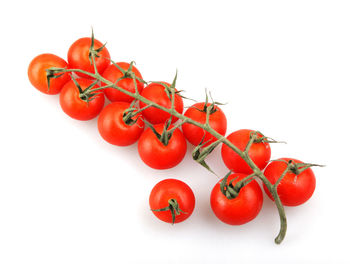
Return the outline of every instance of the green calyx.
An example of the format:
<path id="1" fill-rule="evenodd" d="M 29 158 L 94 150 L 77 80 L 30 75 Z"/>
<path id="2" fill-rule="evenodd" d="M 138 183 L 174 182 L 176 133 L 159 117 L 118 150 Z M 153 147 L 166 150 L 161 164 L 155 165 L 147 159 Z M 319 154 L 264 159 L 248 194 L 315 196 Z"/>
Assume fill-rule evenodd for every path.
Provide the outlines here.
<path id="1" fill-rule="evenodd" d="M 203 108 L 204 109 L 197 109 L 200 111 L 206 113 L 210 115 L 215 113 L 218 109 L 217 106 L 220 105 L 225 105 L 222 103 L 214 101 L 212 96 L 211 93 L 206 91 L 206 97 L 205 102 Z M 209 101 L 208 93 L 209 93 L 210 98 L 212 102 L 211 102 L 209 106 Z"/>
<path id="2" fill-rule="evenodd" d="M 123 119 L 124 123 L 130 126 L 134 125 L 138 120 L 138 119 L 142 116 L 138 114 L 144 109 L 139 109 L 136 107 L 137 101 L 138 100 L 133 100 L 131 104 L 130 103 L 130 107 L 126 109 L 123 113 Z M 133 117 L 138 116 L 135 118 Z"/>
<path id="3" fill-rule="evenodd" d="M 264 136 L 261 132 L 257 131 L 253 131 L 255 132 L 252 132 L 250 136 L 254 136 L 255 138 L 253 143 L 282 143 L 286 144 L 286 142 L 282 141 L 277 141 L 272 138 Z"/>
<path id="4" fill-rule="evenodd" d="M 171 116 L 164 125 L 163 130 L 161 134 L 157 132 L 153 125 L 146 120 L 143 121 L 149 126 L 149 127 L 156 136 L 161 142 L 164 146 L 167 146 L 175 130 L 175 129 L 179 127 L 179 124 L 170 129 L 169 128 L 171 124 L 172 116 Z"/>
<path id="5" fill-rule="evenodd" d="M 272 160 L 275 161 L 283 162 L 287 165 L 285 169 L 281 175 L 273 185 L 272 187 L 276 192 L 277 194 L 277 187 L 279 184 L 281 182 L 288 172 L 290 172 L 296 175 L 297 176 L 306 170 L 314 166 L 323 167 L 325 166 L 323 165 L 314 164 L 308 163 L 296 163 L 292 160 L 289 160 L 287 161 L 283 159 L 280 159 L 276 160 Z"/>
<path id="6" fill-rule="evenodd" d="M 48 91 L 50 91 L 50 83 L 51 79 L 55 79 L 60 77 L 64 75 L 66 69 L 65 68 L 61 68 L 51 67 L 51 68 L 44 70 L 46 71 L 46 75 L 48 87 Z"/>
<path id="7" fill-rule="evenodd" d="M 120 80 L 128 78 L 132 79 L 134 82 L 135 89 L 135 93 L 138 94 L 137 86 L 137 82 L 135 81 L 138 81 L 144 84 L 147 84 L 147 82 L 141 78 L 137 77 L 133 71 L 134 70 L 132 70 L 135 63 L 134 61 L 131 61 L 127 70 L 124 69 L 120 66 L 114 61 L 110 59 L 109 59 L 110 61 L 123 75 L 116 83 Z"/>
<path id="8" fill-rule="evenodd" d="M 168 145 L 171 138 L 176 129 L 177 129 L 185 123 L 186 123 L 186 120 L 181 120 L 183 121 L 179 122 L 171 128 L 170 127 L 170 126 L 172 122 L 172 116 L 170 116 L 170 117 L 166 122 L 164 126 L 161 134 L 157 132 L 153 125 L 146 120 L 143 121 L 149 126 L 149 127 L 156 136 L 164 146 L 167 146 Z M 152 106 L 150 105 L 147 106 L 142 109 L 142 110 L 146 108 Z"/>
<path id="9" fill-rule="evenodd" d="M 99 53 L 104 49 L 107 43 L 104 44 L 100 47 L 96 49 L 94 47 L 95 41 L 93 29 L 92 28 L 91 40 L 91 44 L 89 50 L 89 60 L 91 65 L 94 64 L 94 58 L 96 58 L 100 57 Z"/>
<path id="10" fill-rule="evenodd" d="M 225 195 L 228 199 L 233 199 L 237 197 L 239 193 L 239 189 L 238 189 L 232 184 L 235 179 L 236 181 L 237 177 L 236 177 L 233 179 L 228 183 L 227 182 L 228 177 L 231 173 L 231 171 L 229 171 L 222 180 L 220 184 L 220 190 L 224 196 Z"/>
<path id="11" fill-rule="evenodd" d="M 129 78 L 134 79 L 136 78 L 136 76 L 132 69 L 133 69 L 133 64 L 136 62 L 132 61 L 129 65 L 129 68 L 125 71 L 123 73 L 125 78 Z"/>
<path id="12" fill-rule="evenodd" d="M 150 209 L 153 211 L 157 212 L 166 211 L 170 211 L 172 216 L 172 225 L 173 223 L 174 225 L 176 216 L 180 215 L 180 213 L 188 214 L 185 212 L 180 208 L 178 203 L 176 199 L 171 198 L 171 199 L 168 200 L 168 206 L 163 208 L 157 209 Z"/>
<path id="13" fill-rule="evenodd" d="M 248 184 L 253 180 L 255 175 L 254 173 L 250 175 L 235 183 L 235 185 L 233 185 L 233 183 L 238 177 L 233 178 L 233 179 L 228 182 L 227 181 L 227 180 L 229 176 L 233 172 L 229 171 L 222 180 L 220 184 L 220 190 L 222 194 L 226 196 L 226 198 L 231 199 L 233 199 L 237 197 L 241 189 Z"/>
<path id="14" fill-rule="evenodd" d="M 194 108 L 199 111 L 204 113 L 208 116 L 212 114 L 213 114 L 218 111 L 218 105 L 226 105 L 223 103 L 221 103 L 213 100 L 213 99 L 210 92 L 209 93 L 209 97 L 208 96 L 208 92 L 206 89 L 205 92 L 206 96 L 204 104 L 205 105 L 201 108 L 196 107 L 192 106 L 191 108 Z M 212 103 L 209 103 L 209 98 L 210 96 L 211 102 Z"/>
<path id="15" fill-rule="evenodd" d="M 163 82 L 160 82 L 154 81 L 151 83 L 155 83 L 163 86 L 166 94 L 170 101 L 171 101 L 172 105 L 174 105 L 175 95 L 177 94 L 182 97 L 185 98 L 187 97 L 185 97 L 180 94 L 182 91 L 183 90 L 178 91 L 175 89 L 176 85 L 177 78 L 178 72 L 176 69 L 176 73 L 173 80 L 171 85 L 170 86 L 167 84 Z"/>
<path id="16" fill-rule="evenodd" d="M 223 142 L 224 138 L 219 139 L 211 143 L 211 144 L 204 148 L 201 148 L 209 141 L 203 142 L 205 136 L 203 136 L 200 143 L 196 146 L 192 152 L 192 156 L 193 160 L 194 160 L 208 170 L 214 174 L 216 173 L 209 167 L 205 160 L 208 155 L 212 153 L 215 148 L 221 143 Z"/>
<path id="17" fill-rule="evenodd" d="M 296 175 L 299 175 L 300 174 L 300 170 L 299 170 L 297 165 L 291 160 L 289 160 L 288 163 L 288 165 L 287 165 L 290 172 L 291 172 Z"/>
<path id="18" fill-rule="evenodd" d="M 74 76 L 71 76 L 72 80 L 78 89 L 79 91 L 79 98 L 87 103 L 88 103 L 93 100 L 94 100 L 95 96 L 102 92 L 95 93 L 92 93 L 92 90 L 94 86 L 98 83 L 98 80 L 96 80 L 84 90 L 82 89 L 80 85 L 77 81 Z"/>
<path id="19" fill-rule="evenodd" d="M 271 162 L 277 161 L 285 163 L 287 166 L 284 173 L 281 175 L 285 175 L 288 172 L 290 172 L 296 175 L 298 175 L 308 169 L 312 167 L 324 167 L 326 166 L 317 164 L 309 163 L 297 163 L 292 160 L 289 160 L 287 161 L 283 159 L 279 159 L 275 160 L 271 160 Z"/>
<path id="20" fill-rule="evenodd" d="M 324 165 L 315 164 L 307 163 L 295 163 L 294 161 L 290 160 L 289 160 L 287 164 L 287 168 L 288 168 L 290 172 L 295 173 L 293 174 L 298 175 L 300 174 L 306 170 L 310 168 L 315 166 L 320 167 L 324 167 Z"/>

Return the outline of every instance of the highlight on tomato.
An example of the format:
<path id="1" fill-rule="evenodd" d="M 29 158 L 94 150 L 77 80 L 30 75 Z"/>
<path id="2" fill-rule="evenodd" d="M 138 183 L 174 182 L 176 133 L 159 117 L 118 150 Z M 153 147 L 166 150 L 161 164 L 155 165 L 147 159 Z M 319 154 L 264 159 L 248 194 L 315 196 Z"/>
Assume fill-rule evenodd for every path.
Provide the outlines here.
<path id="1" fill-rule="evenodd" d="M 272 161 L 266 168 L 264 172 L 265 177 L 269 180 L 271 184 L 275 184 L 287 168 L 289 162 L 291 165 L 291 167 L 285 175 L 277 186 L 277 192 L 283 205 L 288 206 L 297 206 L 302 204 L 309 200 L 313 194 L 316 186 L 316 179 L 314 174 L 311 168 L 305 168 L 309 164 L 304 165 L 300 160 L 288 158 L 283 158 L 276 160 Z M 262 185 L 267 195 L 274 201 L 273 197 L 265 185 Z"/>
<path id="2" fill-rule="evenodd" d="M 73 79 L 64 85 L 61 91 L 60 96 L 60 104 L 62 109 L 66 114 L 75 119 L 84 121 L 92 119 L 96 117 L 101 111 L 104 105 L 105 100 L 104 98 L 104 94 L 98 91 L 91 92 L 92 89 L 98 88 L 97 81 L 94 81 L 82 78 Z"/>
<path id="3" fill-rule="evenodd" d="M 47 94 L 51 95 L 58 94 L 61 90 L 64 84 L 68 82 L 71 79 L 68 73 L 61 74 L 57 74 L 55 77 L 50 79 L 50 88 L 48 85 L 48 80 L 46 70 L 53 67 L 60 68 L 67 68 L 68 64 L 65 60 L 53 54 L 45 53 L 46 54 L 41 54 L 35 57 L 30 63 L 28 69 L 28 77 L 32 85 L 41 92 Z"/>
<path id="4" fill-rule="evenodd" d="M 141 95 L 146 98 L 166 108 L 171 109 L 171 98 L 172 100 L 171 90 L 173 85 L 165 82 L 160 83 L 152 83 L 145 87 L 142 92 Z M 153 124 L 157 124 L 164 123 L 172 117 L 172 123 L 177 122 L 178 118 L 160 109 L 154 107 L 150 107 L 143 110 L 142 114 L 146 120 Z M 183 110 L 183 101 L 181 97 L 178 93 L 176 89 L 174 88 L 176 92 L 174 96 L 174 105 L 176 112 L 182 114 Z M 140 108 L 143 108 L 147 106 L 144 102 L 140 102 Z"/>
<path id="5" fill-rule="evenodd" d="M 227 120 L 225 115 L 221 109 L 217 105 L 206 102 L 200 102 L 202 103 L 197 103 L 188 108 L 184 115 L 189 118 L 200 123 L 204 124 L 206 123 L 207 109 L 209 112 L 209 123 L 210 127 L 220 134 L 224 136 L 226 132 L 227 126 Z M 205 147 L 217 140 L 213 135 L 203 129 L 189 123 L 184 123 L 182 126 L 182 130 L 185 137 L 191 144 L 196 146 L 203 142 L 203 147 Z"/>
<path id="6" fill-rule="evenodd" d="M 119 146 L 127 146 L 133 144 L 138 140 L 142 133 L 144 129 L 144 123 L 141 117 L 141 113 L 137 113 L 135 108 L 129 103 L 125 102 L 113 102 L 105 107 L 101 112 L 98 118 L 98 129 L 101 136 L 105 140 L 111 144 Z"/>
<path id="7" fill-rule="evenodd" d="M 141 93 L 144 87 L 142 80 L 142 75 L 134 65 L 124 62 L 118 62 L 110 65 L 103 71 L 102 77 L 114 83 L 119 87 L 129 92 L 135 93 L 135 84 L 139 93 Z M 133 102 L 134 98 L 116 89 L 112 88 L 105 88 L 104 92 L 107 98 L 112 102 L 120 101 L 129 102 Z M 135 83 L 133 78 L 131 77 L 135 77 Z M 102 85 L 106 85 L 104 82 Z M 117 82 L 118 79 L 122 79 L 120 80 Z"/>
<path id="8" fill-rule="evenodd" d="M 239 173 L 235 173 L 233 174 L 228 174 L 216 184 L 212 190 L 210 200 L 211 207 L 216 217 L 226 224 L 233 225 L 242 225 L 254 219 L 259 213 L 262 207 L 263 201 L 263 195 L 260 186 L 256 181 L 251 179 L 242 182 L 241 186 L 237 186 L 240 181 L 245 179 L 248 175 Z"/>
<path id="9" fill-rule="evenodd" d="M 190 217 L 195 207 L 195 197 L 191 188 L 185 183 L 179 180 L 175 179 L 165 179 L 156 184 L 153 188 L 150 194 L 149 199 L 149 203 L 151 210 L 156 217 L 161 220 L 168 223 L 179 223 L 185 220 Z"/>
<path id="10" fill-rule="evenodd" d="M 92 55 L 96 56 L 95 57 L 95 61 L 97 70 L 101 75 L 110 63 L 110 55 L 106 47 L 99 40 L 95 39 L 93 33 L 91 38 L 87 37 L 81 38 L 75 41 L 70 47 L 68 51 L 68 64 L 70 69 L 80 69 L 91 73 L 95 73 L 95 72 L 92 60 Z M 92 78 L 88 75 L 80 72 L 76 72 L 77 75 L 84 78 L 90 79 Z"/>
<path id="11" fill-rule="evenodd" d="M 262 134 L 252 130 L 246 129 L 241 129 L 230 134 L 227 139 L 243 152 L 246 147 L 250 139 L 251 133 L 257 133 L 257 139 L 251 146 L 248 152 L 248 154 L 251 159 L 261 170 L 266 167 L 271 156 L 271 150 L 270 145 L 267 141 L 263 140 L 265 138 Z M 221 151 L 222 158 L 227 168 L 234 172 L 239 173 L 244 173 L 249 174 L 253 172 L 247 163 L 235 152 L 230 148 L 223 143 Z"/>
<path id="12" fill-rule="evenodd" d="M 138 145 L 138 152 L 141 158 L 145 164 L 152 168 L 157 169 L 168 169 L 174 167 L 180 163 L 183 159 L 186 153 L 187 149 L 187 144 L 185 138 L 182 133 L 180 129 L 170 126 L 170 120 L 167 124 L 160 124 L 149 127 L 143 132 L 139 140 Z"/>

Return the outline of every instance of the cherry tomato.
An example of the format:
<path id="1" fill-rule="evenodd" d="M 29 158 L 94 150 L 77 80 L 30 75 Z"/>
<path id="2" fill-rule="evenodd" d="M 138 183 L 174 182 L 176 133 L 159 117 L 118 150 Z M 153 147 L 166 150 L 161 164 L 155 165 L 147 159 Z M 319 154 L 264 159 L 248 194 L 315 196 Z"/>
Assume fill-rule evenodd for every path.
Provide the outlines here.
<path id="1" fill-rule="evenodd" d="M 217 217 L 223 222 L 227 224 L 234 225 L 241 225 L 246 223 L 254 219 L 259 213 L 262 207 L 263 201 L 263 197 L 261 189 L 258 183 L 254 179 L 249 183 L 240 189 L 238 196 L 232 199 L 228 199 L 220 190 L 220 184 L 222 180 L 220 180 L 214 187 L 211 193 L 210 201 L 212 210 Z M 230 175 L 227 179 L 227 183 L 234 179 L 233 185 L 248 175 L 244 174 L 236 173 Z"/>
<path id="2" fill-rule="evenodd" d="M 113 102 L 117 101 L 132 102 L 134 98 L 119 91 L 113 88 L 105 88 L 104 91 L 106 96 L 109 100 Z M 123 77 L 123 73 L 114 65 L 110 64 L 105 70 L 102 75 L 102 77 L 114 83 L 120 78 Z M 130 92 L 135 93 L 135 87 L 134 82 L 132 78 L 126 78 L 117 82 L 117 86 L 118 86 Z M 124 70 L 128 70 L 130 63 L 122 62 L 115 63 Z M 137 90 L 141 93 L 144 86 L 142 82 L 136 80 Z M 135 66 L 133 66 L 132 71 L 136 77 L 142 78 L 141 74 Z M 103 82 L 102 85 L 106 85 Z"/>
<path id="3" fill-rule="evenodd" d="M 173 179 L 166 179 L 156 184 L 152 190 L 149 199 L 149 204 L 152 211 L 156 217 L 165 222 L 172 223 L 178 223 L 183 221 L 189 217 L 192 213 L 194 209 L 195 205 L 195 197 L 190 187 L 185 183 L 179 180 Z M 159 211 L 159 209 L 163 209 L 164 211 Z M 172 211 L 173 211 L 174 217 L 173 219 Z"/>
<path id="4" fill-rule="evenodd" d="M 290 206 L 297 206 L 302 204 L 306 202 L 312 195 L 315 189 L 316 181 L 313 171 L 309 168 L 297 175 L 292 172 L 287 172 L 277 187 L 277 192 L 283 205 Z M 265 169 L 264 174 L 271 184 L 275 184 L 276 182 L 285 170 L 287 166 L 285 162 L 276 160 L 271 162 Z M 283 158 L 278 160 L 285 160 L 287 163 L 290 159 L 294 163 L 303 163 L 297 159 Z M 263 185 L 265 191 L 269 197 L 273 200 L 272 196 L 265 185 Z"/>
<path id="5" fill-rule="evenodd" d="M 246 162 L 236 153 L 226 145 L 223 144 L 221 152 L 223 161 L 228 168 L 233 171 L 237 173 L 244 173 L 249 174 L 253 172 Z M 253 143 L 248 153 L 253 162 L 261 169 L 265 168 L 271 156 L 271 151 L 269 143 L 265 142 L 258 143 Z M 246 129 L 244 129 L 233 132 L 226 138 L 242 151 L 244 150 L 250 138 L 250 134 L 255 131 Z M 258 138 L 262 138 L 262 135 L 258 133 Z"/>
<path id="6" fill-rule="evenodd" d="M 89 57 L 90 48 L 92 39 L 88 37 L 84 37 L 86 38 L 81 38 L 74 42 L 70 47 L 68 51 L 68 63 L 70 69 L 81 69 L 90 73 L 94 73 L 94 65 L 90 62 Z M 102 74 L 107 67 L 110 63 L 110 54 L 105 46 L 98 54 L 95 58 L 96 66 L 99 73 Z M 94 38 L 94 50 L 100 49 L 103 45 L 101 42 Z M 77 72 L 76 74 L 82 77 L 86 78 L 91 79 L 91 77 L 85 74 Z"/>
<path id="7" fill-rule="evenodd" d="M 124 122 L 123 117 L 125 110 L 129 108 L 131 104 L 124 102 L 115 102 L 106 106 L 102 111 L 99 116 L 98 121 L 98 128 L 99 132 L 103 139 L 110 143 L 114 145 L 121 146 L 126 146 L 130 145 L 134 143 L 138 140 L 142 133 L 144 129 L 144 123 L 140 117 L 142 115 L 139 113 L 132 119 L 137 120 L 135 124 L 129 125 Z"/>
<path id="8" fill-rule="evenodd" d="M 50 88 L 48 88 L 46 70 L 52 67 L 63 68 L 67 68 L 67 62 L 61 58 L 53 54 L 47 54 L 43 54 L 39 55 L 32 60 L 29 65 L 28 70 L 28 76 L 30 81 L 33 86 L 43 93 L 52 95 L 54 94 L 58 94 L 61 90 L 64 84 L 70 80 L 70 77 L 68 73 L 66 73 L 61 76 L 57 78 L 52 78 L 50 81 Z"/>
<path id="9" fill-rule="evenodd" d="M 201 128 L 191 124 L 185 122 L 182 126 L 183 133 L 187 140 L 192 144 L 196 146 L 200 143 L 203 138 L 203 143 L 208 142 L 202 146 L 205 147 L 213 143 L 216 139 L 215 137 Z M 225 135 L 227 126 L 227 122 L 226 117 L 222 110 L 218 106 L 214 106 L 213 110 L 209 117 L 209 125 L 216 131 L 222 135 Z M 186 111 L 184 115 L 192 119 L 193 120 L 203 124 L 206 122 L 206 108 L 212 104 L 203 102 L 201 103 L 197 103 L 193 105 Z"/>
<path id="10" fill-rule="evenodd" d="M 90 98 L 92 100 L 88 102 L 80 98 L 80 94 L 78 88 L 72 79 L 64 85 L 60 94 L 60 104 L 62 109 L 66 114 L 75 119 L 80 120 L 89 120 L 95 118 L 101 111 L 104 105 L 104 101 L 105 101 L 103 93 L 99 92 L 95 92 L 94 97 Z M 80 86 L 83 91 L 91 85 L 94 81 L 86 79 L 80 78 L 76 80 Z M 97 88 L 100 87 L 96 85 L 92 88 Z"/>
<path id="11" fill-rule="evenodd" d="M 141 95 L 146 98 L 160 105 L 170 109 L 171 107 L 171 101 L 167 94 L 165 88 L 162 84 L 155 83 L 151 83 L 151 84 L 145 87 L 142 92 Z M 145 109 L 142 113 L 146 120 L 153 124 L 158 124 L 166 122 L 170 118 L 170 114 L 162 110 L 158 109 L 154 107 L 150 107 Z M 183 102 L 182 97 L 175 93 L 175 98 L 174 102 L 176 111 L 181 114 L 183 111 Z M 146 104 L 140 101 L 140 107 L 142 108 L 146 106 Z M 172 116 L 172 123 L 176 121 L 179 118 Z M 165 84 L 170 85 L 170 84 L 163 82 Z"/>
<path id="12" fill-rule="evenodd" d="M 185 138 L 180 130 L 176 128 L 167 145 L 164 145 L 150 128 L 147 128 L 143 133 L 140 138 L 138 144 L 138 151 L 141 158 L 144 162 L 146 164 L 152 168 L 157 169 L 168 169 L 173 167 L 180 163 L 183 159 L 186 153 L 187 147 Z M 154 126 L 155 130 L 160 134 L 163 132 L 164 124 L 159 124 Z"/>

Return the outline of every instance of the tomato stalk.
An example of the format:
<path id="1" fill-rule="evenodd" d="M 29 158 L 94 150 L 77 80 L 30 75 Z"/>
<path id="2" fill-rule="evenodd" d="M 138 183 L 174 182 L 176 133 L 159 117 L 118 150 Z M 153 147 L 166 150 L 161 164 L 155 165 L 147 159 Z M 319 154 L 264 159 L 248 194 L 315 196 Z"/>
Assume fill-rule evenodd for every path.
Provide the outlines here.
<path id="1" fill-rule="evenodd" d="M 206 121 L 204 124 L 196 121 L 179 113 L 175 110 L 174 101 L 175 93 L 179 93 L 175 89 L 175 85 L 177 77 L 177 71 L 171 86 L 161 83 L 165 88 L 167 94 L 171 100 L 171 108 L 167 108 L 152 101 L 140 95 L 137 88 L 133 93 L 122 88 L 117 85 L 118 81 L 125 78 L 132 78 L 136 87 L 136 80 L 147 84 L 147 82 L 137 77 L 131 71 L 134 62 L 130 62 L 130 68 L 126 71 L 110 60 L 124 75 L 114 83 L 102 77 L 97 70 L 95 59 L 97 52 L 91 52 L 91 59 L 95 69 L 95 73 L 91 73 L 80 69 L 54 68 L 47 69 L 47 76 L 48 80 L 64 73 L 83 73 L 95 79 L 95 80 L 106 84 L 105 86 L 88 90 L 90 93 L 107 88 L 112 88 L 117 90 L 132 97 L 136 100 L 145 103 L 149 107 L 154 107 L 164 111 L 179 119 L 181 124 L 188 123 L 201 128 L 215 137 L 217 140 L 205 148 L 201 149 L 203 141 L 196 147 L 192 153 L 193 159 L 215 174 L 208 166 L 205 161 L 206 156 L 212 152 L 216 146 L 222 143 L 226 145 L 240 156 L 248 165 L 252 169 L 253 173 L 246 178 L 236 184 L 236 192 L 251 178 L 255 177 L 259 178 L 271 193 L 274 199 L 280 218 L 280 229 L 279 233 L 275 239 L 275 243 L 280 244 L 283 240 L 286 234 L 287 226 L 287 221 L 284 208 L 277 192 L 277 183 L 273 186 L 259 168 L 248 155 L 249 150 L 253 143 L 260 142 L 278 142 L 266 137 L 258 138 L 258 131 L 251 134 L 250 139 L 244 150 L 241 150 L 232 143 L 224 136 L 220 134 L 212 128 L 209 123 L 209 117 L 213 110 L 215 103 L 205 108 L 206 114 Z M 176 203 L 170 203 L 167 208 L 171 210 L 174 215 L 181 211 L 176 207 Z M 304 166 L 298 166 L 299 173 L 306 169 L 311 165 L 313 166 L 316 164 L 304 164 Z M 159 135 L 165 143 L 169 138 L 169 132 L 163 135 Z M 280 182 L 286 173 L 283 173 L 278 181 Z M 176 124 L 172 131 L 178 127 Z M 287 169 L 292 169 L 291 164 Z"/>

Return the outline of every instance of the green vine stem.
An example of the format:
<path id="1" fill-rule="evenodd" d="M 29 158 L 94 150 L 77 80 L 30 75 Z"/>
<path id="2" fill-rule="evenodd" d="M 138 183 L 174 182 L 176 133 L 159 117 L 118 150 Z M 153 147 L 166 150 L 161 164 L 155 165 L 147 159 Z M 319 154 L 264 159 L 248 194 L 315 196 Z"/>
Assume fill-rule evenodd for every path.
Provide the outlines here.
<path id="1" fill-rule="evenodd" d="M 275 244 L 280 244 L 283 240 L 286 234 L 287 228 L 287 221 L 284 208 L 277 192 L 277 185 L 271 184 L 258 167 L 251 159 L 248 154 L 248 152 L 251 146 L 257 138 L 258 132 L 252 134 L 246 148 L 242 151 L 232 143 L 228 139 L 217 132 L 210 126 L 209 121 L 210 110 L 208 106 L 206 122 L 203 124 L 189 118 L 182 114 L 178 113 L 175 109 L 173 99 L 171 108 L 167 108 L 152 101 L 142 96 L 138 93 L 138 89 L 135 89 L 135 93 L 130 92 L 118 86 L 117 83 L 124 78 L 132 78 L 136 88 L 136 78 L 134 74 L 125 75 L 119 79 L 114 83 L 104 78 L 98 73 L 97 68 L 94 66 L 95 72 L 91 73 L 80 69 L 54 68 L 47 69 L 47 76 L 53 78 L 64 73 L 82 73 L 87 75 L 95 80 L 105 84 L 104 86 L 88 90 L 91 93 L 108 88 L 113 88 L 132 97 L 136 100 L 143 102 L 149 107 L 154 107 L 162 110 L 178 118 L 182 124 L 187 123 L 194 125 L 206 131 L 214 136 L 218 140 L 211 144 L 213 148 L 207 147 L 206 149 L 211 152 L 214 147 L 221 143 L 225 144 L 239 155 L 249 166 L 253 172 L 250 176 L 259 178 L 271 193 L 278 211 L 280 219 L 280 230 L 275 240 Z M 175 90 L 176 75 L 171 86 L 166 87 L 171 93 L 172 99 L 174 98 Z M 90 53 L 92 63 L 96 66 L 95 59 L 96 53 L 95 51 Z M 137 77 L 137 81 L 147 82 Z M 280 180 L 284 177 L 288 169 L 281 177 Z M 117 67 L 117 66 L 112 60 L 111 62 Z M 130 74 L 131 69 L 127 70 Z"/>
<path id="2" fill-rule="evenodd" d="M 284 208 L 279 197 L 277 193 L 277 188 L 274 188 L 272 184 L 266 178 L 263 173 L 251 159 L 248 154 L 249 149 L 248 145 L 244 151 L 241 150 L 232 143 L 226 138 L 211 128 L 207 118 L 207 122 L 203 124 L 193 120 L 177 112 L 173 105 L 171 108 L 167 108 L 156 103 L 142 96 L 138 93 L 133 93 L 123 89 L 117 85 L 119 80 L 123 79 L 123 77 L 118 80 L 114 83 L 104 78 L 98 73 L 92 73 L 79 69 L 52 68 L 47 70 L 48 74 L 52 74 L 52 71 L 55 71 L 55 74 L 60 73 L 72 73 L 76 72 L 83 73 L 107 85 L 97 88 L 89 90 L 93 92 L 107 88 L 113 88 L 130 96 L 137 100 L 142 102 L 148 105 L 162 110 L 169 113 L 174 116 L 181 120 L 182 123 L 189 123 L 196 126 L 201 128 L 214 136 L 220 142 L 226 145 L 238 154 L 249 166 L 253 171 L 255 176 L 261 180 L 265 184 L 267 188 L 271 193 L 274 199 L 280 218 L 280 231 L 278 235 L 275 239 L 275 243 L 280 244 L 283 240 L 286 234 L 287 226 L 287 221 L 285 213 Z M 206 112 L 210 114 L 210 110 Z M 251 145 L 253 142 L 247 143 Z M 95 61 L 93 58 L 93 64 Z"/>

